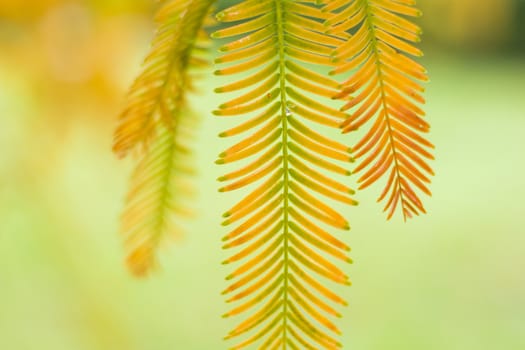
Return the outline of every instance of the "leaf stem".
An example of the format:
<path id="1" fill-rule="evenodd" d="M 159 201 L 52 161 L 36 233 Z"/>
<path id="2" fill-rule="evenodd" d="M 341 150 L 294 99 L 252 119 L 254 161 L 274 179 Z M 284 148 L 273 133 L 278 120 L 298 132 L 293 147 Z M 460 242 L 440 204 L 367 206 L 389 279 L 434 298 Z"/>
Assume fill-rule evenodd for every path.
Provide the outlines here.
<path id="1" fill-rule="evenodd" d="M 286 65 L 285 67 L 286 60 L 284 30 L 283 9 L 284 0 L 275 0 L 277 28 L 277 35 L 279 51 L 279 77 L 281 104 L 282 141 L 283 165 L 283 208 L 283 249 L 284 247 L 283 266 L 283 329 L 282 340 L 283 349 L 286 349 L 288 310 L 288 270 L 289 228 L 288 230 L 289 184 L 288 144 L 288 113 L 286 95 L 286 81 L 285 77 Z"/>

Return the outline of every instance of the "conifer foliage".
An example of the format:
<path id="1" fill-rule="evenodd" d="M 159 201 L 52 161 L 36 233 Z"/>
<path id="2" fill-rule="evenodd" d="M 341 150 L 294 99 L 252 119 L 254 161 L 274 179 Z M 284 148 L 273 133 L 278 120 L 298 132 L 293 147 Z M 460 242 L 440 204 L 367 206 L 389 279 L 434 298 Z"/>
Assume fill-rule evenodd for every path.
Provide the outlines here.
<path id="1" fill-rule="evenodd" d="M 357 159 L 353 173 L 361 173 L 357 181 L 361 190 L 384 178 L 386 184 L 380 196 L 389 219 L 400 208 L 404 219 L 426 212 L 418 192 L 430 194 L 428 186 L 433 171 L 428 164 L 433 146 L 423 135 L 430 129 L 420 105 L 424 103 L 422 82 L 428 81 L 426 70 L 413 59 L 423 54 L 415 45 L 419 41 L 421 30 L 407 18 L 420 16 L 413 0 L 237 0 L 215 14 L 218 25 L 212 33 L 220 54 L 214 58 L 217 69 L 214 73 L 226 81 L 214 90 L 225 99 L 212 114 L 218 117 L 237 121 L 236 125 L 220 133 L 219 137 L 236 139 L 219 156 L 216 163 L 229 169 L 219 179 L 221 192 L 238 191 L 240 199 L 223 214 L 223 226 L 232 226 L 223 238 L 223 248 L 233 252 L 223 263 L 233 266 L 224 292 L 231 309 L 223 316 L 239 318 L 238 325 L 225 337 L 232 340 L 232 349 L 334 349 L 341 346 L 336 318 L 340 317 L 339 307 L 347 302 L 333 291 L 335 284 L 350 285 L 342 264 L 351 262 L 348 246 L 340 235 L 351 228 L 346 217 L 355 210 L 341 209 L 356 204 L 349 180 L 350 166 Z M 178 223 L 188 204 L 180 199 L 188 193 L 187 180 L 192 177 L 190 148 L 196 124 L 186 97 L 193 89 L 190 67 L 201 66 L 214 54 L 208 49 L 206 28 L 211 24 L 212 0 L 166 0 L 161 2 L 157 18 L 157 33 L 141 74 L 131 87 L 127 105 L 120 117 L 115 136 L 114 151 L 120 156 L 136 152 L 138 159 L 122 220 L 122 231 L 128 253 L 128 265 L 136 275 L 145 275 L 154 265 L 158 248 L 168 236 L 179 231 Z M 330 128 L 349 133 L 344 139 L 334 139 Z M 364 137 L 356 141 L 351 132 L 365 127 Z"/>
<path id="2" fill-rule="evenodd" d="M 170 235 L 181 233 L 177 223 L 181 215 L 188 212 L 185 202 L 180 198 L 188 195 L 188 180 L 194 173 L 191 165 L 191 152 L 192 136 L 195 131 L 195 118 L 187 104 L 186 95 L 193 90 L 191 69 L 207 64 L 206 57 L 208 36 L 204 29 L 210 22 L 208 15 L 213 1 L 192 0 L 188 1 L 163 1 L 156 17 L 157 29 L 150 52 L 144 61 L 143 70 L 130 89 L 127 104 L 120 116 L 116 131 L 113 151 L 122 158 L 133 151 L 137 154 L 138 162 L 133 174 L 122 218 L 121 232 L 124 238 L 127 254 L 127 265 L 135 275 L 146 275 L 155 264 L 157 249 Z"/>
<path id="3" fill-rule="evenodd" d="M 343 83 L 344 88 L 336 97 L 345 101 L 342 110 L 352 110 L 351 116 L 341 125 L 345 133 L 367 125 L 367 134 L 354 145 L 354 157 L 360 160 L 354 172 L 365 172 L 359 177 L 360 189 L 364 189 L 383 177 L 388 179 L 378 201 L 386 200 L 384 209 L 390 218 L 399 207 L 405 219 L 426 212 L 416 190 L 431 195 L 428 185 L 433 172 L 426 160 L 434 159 L 430 151 L 434 146 L 422 135 L 429 131 L 431 125 L 423 118 L 425 114 L 419 105 L 425 103 L 421 83 L 428 80 L 426 70 L 411 57 L 421 57 L 423 52 L 413 45 L 420 41 L 421 29 L 404 17 L 418 17 L 422 13 L 414 7 L 416 0 L 361 0 L 349 1 L 333 0 L 324 9 L 335 13 L 327 22 L 331 33 L 349 32 L 355 33 L 350 39 L 335 50 L 333 56 L 340 63 L 333 73 L 352 72 Z"/>

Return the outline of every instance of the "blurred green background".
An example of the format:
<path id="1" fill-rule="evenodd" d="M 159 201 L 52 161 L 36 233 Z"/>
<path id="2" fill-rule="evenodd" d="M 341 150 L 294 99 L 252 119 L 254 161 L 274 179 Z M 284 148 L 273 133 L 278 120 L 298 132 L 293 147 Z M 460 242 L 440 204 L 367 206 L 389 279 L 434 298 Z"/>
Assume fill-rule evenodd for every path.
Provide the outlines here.
<path id="1" fill-rule="evenodd" d="M 220 214 L 236 197 L 218 194 L 215 179 L 224 170 L 213 164 L 216 155 L 228 142 L 215 137 L 226 125 L 220 118 L 205 117 L 197 146 L 200 200 L 196 204 L 201 217 L 190 225 L 185 240 L 163 250 L 161 271 L 148 280 L 133 280 L 123 268 L 118 219 L 132 163 L 117 161 L 110 151 L 112 131 L 126 89 L 137 72 L 152 32 L 153 0 L 38 0 L 24 1 L 0 0 L 0 349 L 13 350 L 198 350 L 227 348 L 221 338 L 233 324 L 219 317 L 227 308 L 220 295 L 228 269 L 222 266 Z M 379 188 L 357 194 L 362 205 L 345 211 L 353 227 L 345 240 L 352 245 L 355 264 L 346 268 L 355 285 L 341 292 L 351 302 L 341 321 L 345 348 L 359 350 L 464 350 L 525 349 L 525 33 L 525 1 L 505 0 L 419 1 L 426 14 L 421 23 L 425 30 L 425 61 L 432 79 L 427 92 L 427 114 L 433 126 L 431 139 L 437 146 L 432 199 L 427 200 L 428 215 L 403 224 L 398 216 L 388 224 L 374 200 Z M 213 77 L 203 83 L 203 94 L 195 99 L 199 113 L 206 116 L 221 99 L 210 92 L 219 83 Z"/>

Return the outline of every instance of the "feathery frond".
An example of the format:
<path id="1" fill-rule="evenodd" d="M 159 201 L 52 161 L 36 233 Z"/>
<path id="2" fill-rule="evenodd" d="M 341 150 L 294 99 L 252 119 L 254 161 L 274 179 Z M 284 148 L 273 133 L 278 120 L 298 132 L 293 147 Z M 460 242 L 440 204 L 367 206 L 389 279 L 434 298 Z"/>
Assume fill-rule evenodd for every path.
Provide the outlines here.
<path id="1" fill-rule="evenodd" d="M 122 114 L 116 133 L 114 151 L 123 156 L 139 145 L 143 146 L 139 153 L 140 159 L 132 177 L 131 185 L 122 219 L 122 232 L 128 254 L 127 263 L 131 271 L 137 275 L 146 275 L 155 264 L 155 257 L 158 246 L 171 234 L 179 233 L 175 218 L 188 211 L 180 203 L 180 199 L 189 192 L 187 180 L 192 174 L 190 145 L 192 140 L 196 121 L 187 105 L 186 94 L 193 89 L 190 67 L 201 66 L 206 62 L 202 55 L 207 35 L 203 28 L 210 10 L 212 0 L 187 0 L 183 1 L 165 1 L 157 15 L 158 29 L 151 52 L 145 60 L 144 71 L 131 88 L 128 105 Z"/>
<path id="2" fill-rule="evenodd" d="M 222 11 L 215 16 L 222 22 L 235 22 L 230 26 L 213 33 L 214 38 L 234 38 L 219 49 L 224 54 L 215 62 L 228 64 L 215 72 L 221 76 L 249 73 L 217 89 L 219 93 L 237 92 L 236 97 L 223 104 L 214 112 L 217 116 L 242 118 L 243 122 L 219 135 L 225 137 L 244 134 L 243 138 L 220 154 L 217 163 L 222 165 L 244 160 L 247 164 L 221 177 L 218 181 L 227 182 L 219 191 L 230 191 L 250 186 L 252 191 L 224 214 L 224 225 L 238 224 L 224 239 L 224 249 L 238 249 L 224 264 L 240 263 L 226 279 L 235 281 L 223 293 L 232 294 L 226 302 L 242 302 L 223 316 L 228 317 L 253 312 L 227 335 L 227 339 L 245 335 L 246 339 L 231 349 L 240 349 L 256 343 L 259 349 L 337 348 L 341 345 L 334 336 L 341 332 L 330 318 L 340 316 L 331 304 L 346 303 L 316 278 L 341 284 L 349 284 L 349 278 L 327 256 L 347 262 L 352 261 L 346 256 L 349 247 L 322 227 L 327 226 L 341 230 L 349 230 L 349 225 L 342 215 L 325 203 L 324 199 L 355 205 L 350 188 L 322 173 L 327 171 L 347 177 L 351 173 L 335 162 L 352 162 L 349 148 L 321 134 L 309 126 L 312 122 L 318 124 L 315 129 L 325 126 L 336 128 L 350 116 L 321 102 L 337 94 L 341 87 L 337 82 L 307 68 L 305 64 L 331 65 L 330 53 L 344 43 L 347 34 L 327 35 L 322 22 L 329 17 L 310 1 L 278 0 L 245 0 Z"/>
<path id="3" fill-rule="evenodd" d="M 155 132 L 156 124 L 162 120 L 170 129 L 174 127 L 173 111 L 177 109 L 190 82 L 186 80 L 185 73 L 189 63 L 195 63 L 200 64 L 201 59 L 191 55 L 194 48 L 196 39 L 211 5 L 212 0 L 165 0 L 155 18 L 157 29 L 150 52 L 144 61 L 142 72 L 132 85 L 129 91 L 126 105 L 119 117 L 119 122 L 115 132 L 113 150 L 120 157 L 124 157 L 139 146 L 147 146 L 148 141 Z M 201 38 L 205 36 L 205 32 L 200 32 Z"/>
<path id="4" fill-rule="evenodd" d="M 422 57 L 422 52 L 412 44 L 420 41 L 421 29 L 403 17 L 417 17 L 422 14 L 414 6 L 416 0 L 328 0 L 324 11 L 333 13 L 325 24 L 330 28 L 329 33 L 353 33 L 352 38 L 340 45 L 333 53 L 334 59 L 339 63 L 332 73 L 337 74 L 352 71 L 352 75 L 344 83 L 344 87 L 336 97 L 347 101 L 342 110 L 352 109 L 352 116 L 342 123 L 343 132 L 354 131 L 366 124 L 371 125 L 362 139 L 353 147 L 355 159 L 361 159 L 353 173 L 365 171 L 358 181 L 362 190 L 382 178 L 388 179 L 378 201 L 386 200 L 385 210 L 390 219 L 400 205 L 404 218 L 426 212 L 416 190 L 431 195 L 428 185 L 433 172 L 427 162 L 434 157 L 428 150 L 435 147 L 420 134 L 429 132 L 430 124 L 423 118 L 425 113 L 418 105 L 426 102 L 421 94 L 424 90 L 420 83 L 428 80 L 426 69 L 407 56 Z M 355 97 L 348 96 L 355 92 Z"/>
<path id="5" fill-rule="evenodd" d="M 172 129 L 159 122 L 147 151 L 142 157 L 133 174 L 124 212 L 122 218 L 122 226 L 121 230 L 124 236 L 126 249 L 128 251 L 127 264 L 133 273 L 140 276 L 148 273 L 156 264 L 156 250 L 169 234 L 176 235 L 180 233 L 180 229 L 175 221 L 175 217 L 185 216 L 189 213 L 188 209 L 180 204 L 181 200 L 192 194 L 188 179 L 194 174 L 191 165 L 191 151 L 186 148 L 187 138 L 182 138 L 180 132 L 173 136 Z M 177 129 L 184 129 L 188 130 L 194 126 L 195 122 L 188 111 L 181 111 L 177 124 Z"/>

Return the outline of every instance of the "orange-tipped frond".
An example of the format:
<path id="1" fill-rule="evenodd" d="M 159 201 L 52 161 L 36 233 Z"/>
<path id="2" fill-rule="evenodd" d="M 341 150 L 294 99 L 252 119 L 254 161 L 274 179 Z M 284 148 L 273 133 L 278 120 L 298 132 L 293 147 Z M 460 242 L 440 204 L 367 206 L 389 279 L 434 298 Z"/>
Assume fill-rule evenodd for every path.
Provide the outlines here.
<path id="1" fill-rule="evenodd" d="M 430 127 L 424 117 L 426 113 L 418 106 L 424 103 L 422 83 L 428 80 L 426 70 L 411 57 L 419 57 L 423 54 L 414 44 L 420 41 L 421 29 L 404 17 L 419 17 L 421 12 L 414 7 L 415 1 L 387 0 L 356 0 L 346 1 L 327 1 L 326 11 L 334 14 L 325 22 L 331 33 L 353 33 L 352 37 L 337 48 L 332 55 L 338 66 L 333 70 L 334 74 L 351 72 L 341 91 L 335 97 L 346 102 L 341 110 L 350 110 L 352 115 L 341 124 L 343 132 L 350 132 L 366 126 L 365 136 L 353 147 L 358 164 L 353 172 L 361 174 L 358 180 L 361 190 L 385 178 L 386 184 L 379 198 L 385 201 L 385 209 L 390 219 L 397 209 L 401 210 L 405 219 L 426 212 L 418 192 L 430 195 L 428 185 L 433 172 L 426 162 L 434 158 L 430 150 L 435 147 L 421 135 L 429 131 Z"/>
<path id="2" fill-rule="evenodd" d="M 202 40 L 208 37 L 203 28 L 207 21 L 212 1 L 207 0 L 164 1 L 157 15 L 158 31 L 153 43 L 152 51 L 146 58 L 143 72 L 135 82 L 130 91 L 128 105 L 121 114 L 115 136 L 114 150 L 121 156 L 140 146 L 138 164 L 133 174 L 122 219 L 121 232 L 124 238 L 127 252 L 127 265 L 135 275 L 145 275 L 154 267 L 158 248 L 170 235 L 176 235 L 180 233 L 178 222 L 188 211 L 185 200 L 189 191 L 188 180 L 193 174 L 190 148 L 196 125 L 196 119 L 187 106 L 186 96 L 193 88 L 190 68 L 202 66 L 207 61 L 201 56 L 206 43 Z"/>
<path id="3" fill-rule="evenodd" d="M 224 213 L 223 226 L 236 225 L 223 239 L 225 249 L 235 249 L 235 253 L 222 263 L 235 265 L 234 271 L 226 278 L 233 281 L 223 293 L 229 295 L 228 302 L 236 304 L 224 317 L 244 315 L 245 319 L 227 335 L 227 339 L 245 336 L 233 349 L 240 349 L 255 345 L 259 349 L 295 349 L 307 344 L 307 348 L 332 349 L 340 345 L 335 338 L 341 333 L 332 318 L 340 316 L 332 304 L 346 304 L 326 286 L 332 283 L 349 285 L 349 278 L 335 262 L 352 262 L 347 255 L 349 248 L 330 231 L 350 229 L 348 222 L 330 203 L 337 202 L 349 205 L 358 204 L 352 198 L 354 191 L 325 173 L 347 176 L 351 173 L 344 166 L 352 162 L 351 149 L 325 135 L 326 126 L 335 128 L 350 116 L 329 105 L 330 98 L 339 92 L 341 84 L 311 68 L 311 64 L 332 66 L 330 55 L 349 35 L 327 35 L 322 22 L 330 16 L 318 6 L 299 1 L 285 0 L 260 1 L 246 0 L 224 10 L 217 15 L 218 21 L 234 23 L 212 34 L 217 38 L 234 37 L 219 49 L 224 54 L 215 61 L 221 65 L 215 74 L 229 78 L 227 85 L 217 88 L 215 92 L 234 94 L 213 113 L 218 116 L 239 118 L 240 124 L 221 133 L 220 137 L 238 137 L 237 141 L 220 154 L 217 163 L 226 166 L 241 161 L 243 165 L 220 177 L 222 192 L 244 189 L 248 194 Z"/>

